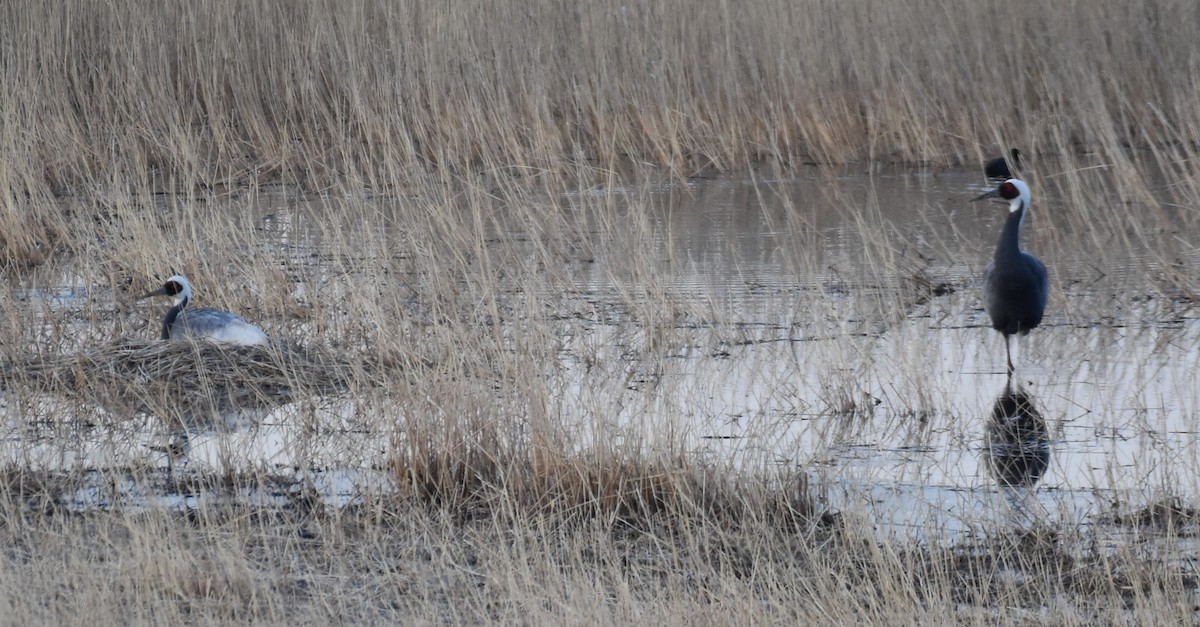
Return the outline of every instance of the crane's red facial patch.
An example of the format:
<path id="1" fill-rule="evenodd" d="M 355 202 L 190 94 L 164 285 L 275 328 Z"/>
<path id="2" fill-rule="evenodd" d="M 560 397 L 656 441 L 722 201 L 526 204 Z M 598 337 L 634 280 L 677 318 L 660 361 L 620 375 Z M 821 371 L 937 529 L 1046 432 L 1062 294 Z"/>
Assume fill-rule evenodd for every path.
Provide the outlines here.
<path id="1" fill-rule="evenodd" d="M 1019 197 L 1020 193 L 1016 185 L 1015 185 L 1010 182 L 1005 182 L 1000 185 L 998 191 L 999 195 L 1006 200 L 1012 200 Z"/>
<path id="2" fill-rule="evenodd" d="M 173 281 L 169 281 L 165 283 L 164 288 L 166 294 L 171 295 L 176 295 L 183 291 L 183 286 L 179 282 Z"/>

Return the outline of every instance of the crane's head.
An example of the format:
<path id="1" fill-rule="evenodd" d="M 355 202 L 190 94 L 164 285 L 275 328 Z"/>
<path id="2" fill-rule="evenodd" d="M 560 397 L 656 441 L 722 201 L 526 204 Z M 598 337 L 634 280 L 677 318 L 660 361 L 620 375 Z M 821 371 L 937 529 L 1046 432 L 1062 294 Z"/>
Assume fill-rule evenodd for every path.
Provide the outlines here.
<path id="1" fill-rule="evenodd" d="M 176 275 L 171 277 L 158 289 L 143 295 L 141 299 L 158 296 L 172 296 L 174 305 L 186 304 L 191 297 L 192 293 L 192 289 L 187 279 L 181 275 Z"/>
<path id="2" fill-rule="evenodd" d="M 1031 193 L 1026 183 L 1018 179 L 1012 178 L 1002 183 L 995 189 L 976 197 L 973 201 L 995 198 L 999 198 L 1008 202 L 1010 213 L 1018 211 L 1023 207 L 1028 207 L 1031 199 Z"/>

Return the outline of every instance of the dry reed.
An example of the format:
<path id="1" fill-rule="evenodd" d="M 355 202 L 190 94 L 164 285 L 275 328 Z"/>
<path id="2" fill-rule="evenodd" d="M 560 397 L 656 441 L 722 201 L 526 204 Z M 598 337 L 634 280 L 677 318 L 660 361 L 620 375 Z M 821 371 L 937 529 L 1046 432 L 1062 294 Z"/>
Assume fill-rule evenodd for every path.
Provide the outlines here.
<path id="1" fill-rule="evenodd" d="M 1063 365 L 1101 340 L 1077 332 L 1103 317 L 1134 325 L 1115 297 L 1154 299 L 1136 312 L 1184 318 L 1195 295 L 1197 177 L 1196 5 L 1168 0 L 1074 6 L 1029 1 L 791 2 L 462 3 L 233 1 L 18 2 L 0 4 L 0 178 L 0 382 L 7 441 L 18 442 L 1 481 L 0 612 L 12 622 L 212 622 L 963 623 L 1194 621 L 1196 580 L 1188 564 L 1195 508 L 1166 496 L 1162 506 L 1129 504 L 1103 522 L 1130 535 L 1109 541 L 1077 527 L 992 532 L 951 545 L 880 540 L 869 512 L 824 512 L 804 469 L 734 444 L 734 463 L 697 452 L 701 431 L 734 421 L 819 467 L 826 447 L 844 445 L 886 403 L 897 422 L 956 421 L 962 411 L 928 364 L 963 359 L 966 348 L 940 349 L 904 323 L 922 315 L 969 320 L 975 277 L 993 237 L 950 228 L 904 232 L 870 184 L 864 196 L 838 181 L 836 165 L 852 163 L 869 178 L 889 167 L 943 173 L 1020 145 L 1034 170 L 1036 248 L 1054 271 L 1056 318 L 1078 326 L 1044 351 Z M 94 404 L 120 424 L 145 415 L 183 424 L 238 408 L 281 409 L 316 396 L 354 405 L 335 428 L 309 428 L 310 441 L 363 432 L 351 469 L 382 474 L 389 489 L 330 500 L 319 455 L 301 452 L 293 465 L 214 473 L 140 464 L 31 470 L 43 444 L 27 434 L 54 419 L 100 440 L 119 428 L 86 420 Z M 763 286 L 748 321 L 740 303 L 673 282 L 692 251 L 663 249 L 664 229 L 688 229 L 681 182 L 717 170 L 751 175 L 764 220 L 791 243 L 763 254 L 795 274 L 801 287 Z M 263 350 L 149 342 L 162 311 L 132 298 L 174 271 L 192 278 L 198 304 L 226 307 L 260 324 L 280 342 Z M 729 417 L 719 391 L 746 377 L 780 414 Z M 174 499 L 169 507 L 72 507 L 92 494 L 139 494 L 146 487 Z M 771 180 L 819 163 L 806 199 L 787 197 Z M 1096 288 L 1085 262 L 1129 268 Z M 1140 356 L 1131 387 L 1155 378 L 1152 356 Z M 690 378 L 694 354 L 710 355 L 711 378 Z M 1197 406 L 1183 379 L 1168 382 L 1178 404 Z M 790 429 L 799 416 L 829 419 L 796 437 Z M 827 247 L 831 218 L 849 244 Z M 282 491 L 284 504 L 238 498 Z M 644 179 L 671 180 L 665 200 Z M 748 351 L 762 349 L 765 363 L 741 364 Z"/>

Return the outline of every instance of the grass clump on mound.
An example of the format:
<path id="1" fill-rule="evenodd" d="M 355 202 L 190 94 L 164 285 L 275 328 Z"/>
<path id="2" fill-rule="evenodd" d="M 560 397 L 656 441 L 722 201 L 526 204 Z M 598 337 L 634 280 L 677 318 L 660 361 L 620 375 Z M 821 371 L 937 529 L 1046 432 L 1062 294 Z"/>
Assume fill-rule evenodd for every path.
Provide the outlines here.
<path id="1" fill-rule="evenodd" d="M 558 525 L 596 522 L 606 527 L 622 527 L 645 530 L 675 528 L 699 520 L 727 527 L 738 527 L 753 518 L 795 531 L 809 528 L 823 519 L 809 495 L 807 478 L 803 474 L 767 481 L 702 466 L 690 459 L 628 459 L 612 452 L 553 456 L 544 451 L 521 456 L 465 446 L 458 450 L 424 450 L 396 462 L 394 470 L 401 493 L 466 517 L 512 517 L 518 520 L 553 519 Z"/>

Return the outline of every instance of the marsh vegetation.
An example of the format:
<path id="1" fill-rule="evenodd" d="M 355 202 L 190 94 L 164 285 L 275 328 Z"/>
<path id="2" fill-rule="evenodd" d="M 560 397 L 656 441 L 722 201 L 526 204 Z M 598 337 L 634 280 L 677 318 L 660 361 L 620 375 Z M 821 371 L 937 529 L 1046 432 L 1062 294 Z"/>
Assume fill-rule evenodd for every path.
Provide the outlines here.
<path id="1" fill-rule="evenodd" d="M 1199 214 L 1196 5 L 1185 2 L 1094 2 L 1070 8 L 1037 2 L 627 2 L 623 3 L 154 2 L 0 4 L 0 380 L 1 609 L 11 622 L 185 622 L 888 623 L 1195 622 L 1199 478 L 1196 312 Z M 1034 207 L 1024 242 L 1051 270 L 1048 316 L 1022 347 L 1018 403 L 1005 383 L 1003 345 L 980 310 L 979 286 L 1004 210 L 967 204 L 984 186 L 981 163 L 1019 145 Z M 165 307 L 136 299 L 177 272 L 195 283 L 197 304 L 227 308 L 264 328 L 272 342 L 243 349 L 155 341 Z M 1033 445 L 1034 480 L 985 455 L 1013 432 Z"/>

